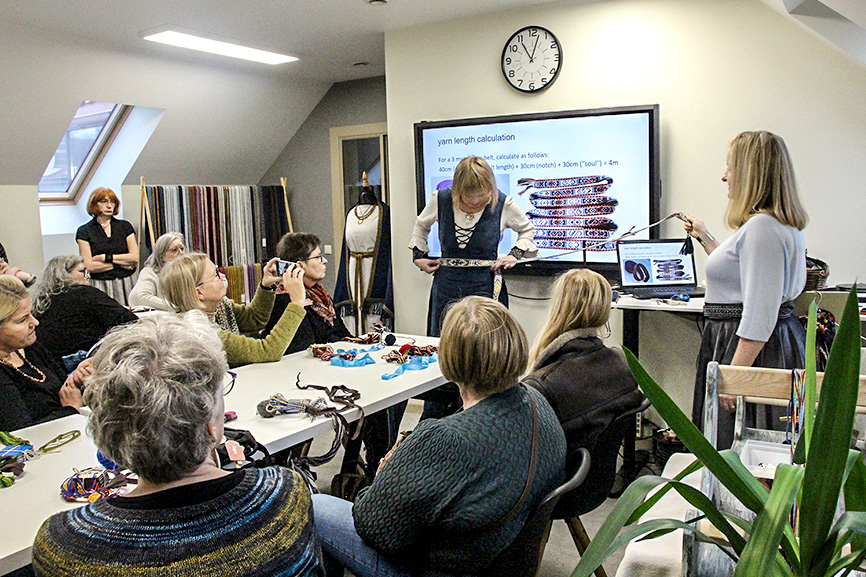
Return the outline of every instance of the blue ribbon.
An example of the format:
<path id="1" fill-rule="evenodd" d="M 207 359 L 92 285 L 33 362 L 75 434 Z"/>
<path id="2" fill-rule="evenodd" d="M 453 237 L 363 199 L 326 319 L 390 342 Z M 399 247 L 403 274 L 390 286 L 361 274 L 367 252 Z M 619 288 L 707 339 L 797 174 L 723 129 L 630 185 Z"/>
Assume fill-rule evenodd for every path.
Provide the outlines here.
<path id="1" fill-rule="evenodd" d="M 381 345 L 377 345 L 368 349 L 348 349 L 350 350 L 336 349 L 338 354 L 350 353 L 356 356 L 352 361 L 339 356 L 332 357 L 330 360 L 331 366 L 344 367 L 358 367 L 371 364 L 375 364 L 375 360 L 370 357 L 368 353 L 380 350 L 385 347 Z"/>
<path id="2" fill-rule="evenodd" d="M 383 374 L 381 378 L 384 380 L 389 380 L 401 375 L 408 370 L 422 370 L 428 368 L 429 364 L 434 363 L 438 361 L 438 353 L 434 353 L 431 357 L 417 356 L 410 356 L 406 363 L 400 365 L 396 371 L 390 374 Z"/>
<path id="3" fill-rule="evenodd" d="M 26 451 L 33 449 L 33 445 L 13 445 L 11 446 L 5 446 L 0 449 L 0 458 L 15 457 L 15 458 L 20 457 L 25 454 Z"/>

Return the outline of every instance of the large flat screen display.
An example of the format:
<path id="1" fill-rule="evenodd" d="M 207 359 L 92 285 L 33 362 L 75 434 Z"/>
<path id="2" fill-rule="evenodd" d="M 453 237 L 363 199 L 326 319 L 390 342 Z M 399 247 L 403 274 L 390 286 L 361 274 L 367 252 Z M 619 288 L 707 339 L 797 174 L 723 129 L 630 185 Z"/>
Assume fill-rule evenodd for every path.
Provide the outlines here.
<path id="1" fill-rule="evenodd" d="M 535 242 L 542 260 L 514 267 L 513 272 L 544 274 L 582 265 L 615 276 L 617 269 L 616 245 L 611 241 L 632 227 L 638 229 L 658 220 L 660 192 L 659 163 L 659 105 L 636 106 L 415 123 L 417 201 L 419 213 L 433 194 L 451 184 L 454 169 L 462 158 L 472 155 L 484 157 L 493 169 L 499 190 L 512 198 L 535 226 Z M 506 255 L 516 240 L 516 234 L 506 228 L 500 241 L 499 254 Z M 435 224 L 428 242 L 431 255 L 439 255 L 438 229 Z M 655 238 L 657 233 L 651 229 L 632 238 Z"/>

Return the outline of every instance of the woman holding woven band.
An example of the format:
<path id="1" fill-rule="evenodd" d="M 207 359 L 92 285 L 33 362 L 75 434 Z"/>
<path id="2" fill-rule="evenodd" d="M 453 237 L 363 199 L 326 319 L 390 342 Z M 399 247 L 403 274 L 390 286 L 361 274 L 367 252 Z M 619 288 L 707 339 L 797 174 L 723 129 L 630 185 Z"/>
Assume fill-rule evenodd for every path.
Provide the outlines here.
<path id="1" fill-rule="evenodd" d="M 703 423 L 706 368 L 710 361 L 742 366 L 786 368 L 804 368 L 805 331 L 793 312 L 793 300 L 801 293 L 806 281 L 805 241 L 803 233 L 808 217 L 799 199 L 790 155 L 783 138 L 765 131 L 740 133 L 731 143 L 727 157 L 727 168 L 722 178 L 727 184 L 729 201 L 726 216 L 727 224 L 736 231 L 725 241 L 719 242 L 708 232 L 703 220 L 689 216 L 684 229 L 703 246 L 708 255 L 705 268 L 707 278 L 705 322 L 698 359 L 692 419 L 700 427 Z M 719 411 L 718 445 L 722 449 L 732 444 L 734 397 L 721 396 L 720 405 L 725 411 Z M 784 429 L 779 410 L 748 405 L 746 418 L 755 426 L 768 429 Z"/>
<path id="2" fill-rule="evenodd" d="M 182 318 L 163 314 L 112 331 L 94 357 L 94 371 L 85 394 L 92 412 L 87 431 L 104 456 L 139 475 L 137 487 L 128 494 L 87 504 L 82 508 L 53 515 L 41 526 L 33 545 L 33 565 L 37 575 L 49 577 L 64 575 L 137 575 L 143 577 L 170 575 L 278 575 L 314 577 L 321 575 L 320 553 L 312 518 L 310 493 L 300 476 L 287 468 L 245 469 L 229 473 L 220 468 L 214 449 L 223 437 L 223 386 L 227 363 L 221 340 L 204 315 L 193 311 Z"/>
<path id="3" fill-rule="evenodd" d="M 11 275 L 0 275 L 0 431 L 11 431 L 74 414 L 83 406 L 81 393 L 60 363 L 56 361 L 46 348 L 37 343 L 36 328 L 40 322 L 31 315 L 31 301 L 27 290 L 21 280 Z"/>
<path id="4" fill-rule="evenodd" d="M 510 268 L 525 255 L 533 256 L 538 251 L 533 243 L 534 226 L 511 198 L 498 190 L 493 170 L 482 157 L 470 156 L 461 160 L 456 167 L 451 186 L 433 193 L 421 214 L 417 217 L 409 247 L 413 252 L 414 263 L 423 271 L 434 276 L 429 300 L 427 330 L 428 336 L 439 336 L 444 312 L 450 303 L 469 295 L 492 297 L 508 307 L 508 295 L 500 270 Z M 446 416 L 459 408 L 459 396 L 455 387 L 450 383 L 419 396 L 425 401 L 422 419 Z M 508 227 L 517 233 L 517 241 L 509 254 L 498 258 L 497 250 L 502 233 Z M 432 225 L 437 222 L 442 259 L 429 258 L 427 241 Z M 490 267 L 467 267 L 447 266 L 452 259 L 499 261 Z"/>
<path id="5" fill-rule="evenodd" d="M 303 301 L 305 295 L 301 269 L 289 269 L 280 277 L 277 272 L 275 257 L 264 266 L 262 281 L 250 305 L 237 304 L 226 297 L 226 279 L 204 253 L 185 253 L 167 264 L 160 273 L 160 285 L 165 298 L 181 313 L 193 310 L 203 310 L 219 329 L 219 335 L 223 342 L 229 366 L 233 367 L 260 362 L 279 361 L 306 314 L 303 306 L 294 303 Z M 281 283 L 284 290 L 288 292 L 295 302 L 288 305 L 269 335 L 263 339 L 248 337 L 240 333 L 258 332 L 265 326 L 273 308 L 275 295 Z"/>
<path id="6" fill-rule="evenodd" d="M 423 421 L 394 451 L 378 473 L 371 486 L 359 494 L 354 504 L 328 495 L 314 495 L 315 521 L 324 552 L 328 577 L 342 576 L 344 566 L 358 577 L 449 575 L 507 575 L 508 571 L 496 565 L 496 557 L 515 539 L 530 511 L 563 480 L 566 448 L 564 435 L 552 408 L 536 390 L 517 385 L 527 365 L 528 347 L 525 334 L 513 316 L 500 304 L 486 297 L 469 296 L 450 307 L 443 322 L 439 361 L 444 376 L 458 385 L 465 410 L 448 417 Z"/>
<path id="7" fill-rule="evenodd" d="M 127 221 L 115 218 L 119 211 L 120 201 L 112 189 L 105 187 L 98 187 L 92 191 L 87 206 L 87 211 L 93 219 L 77 229 L 76 238 L 80 253 L 91 276 L 91 285 L 101 290 L 124 306 L 128 306 L 128 296 L 135 283 L 135 273 L 139 260 L 139 253 L 134 230 L 131 224 Z"/>

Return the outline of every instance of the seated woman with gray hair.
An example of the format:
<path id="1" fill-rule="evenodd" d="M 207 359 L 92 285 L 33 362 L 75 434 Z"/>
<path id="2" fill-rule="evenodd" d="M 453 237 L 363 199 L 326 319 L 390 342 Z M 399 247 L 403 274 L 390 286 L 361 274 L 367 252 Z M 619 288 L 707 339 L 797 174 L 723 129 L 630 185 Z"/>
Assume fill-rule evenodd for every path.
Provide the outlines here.
<path id="1" fill-rule="evenodd" d="M 110 328 L 123 324 L 136 321 L 138 317 L 105 293 L 89 284 L 89 275 L 82 257 L 75 255 L 56 256 L 50 260 L 32 290 L 33 314 L 40 321 L 36 330 L 39 342 L 50 351 L 59 362 L 64 362 L 67 371 L 74 370 L 87 351 L 102 338 Z"/>
<path id="2" fill-rule="evenodd" d="M 129 295 L 129 304 L 133 307 L 147 307 L 155 310 L 166 311 L 174 311 L 174 307 L 165 299 L 161 293 L 158 274 L 162 267 L 184 253 L 186 249 L 183 234 L 176 232 L 169 232 L 160 236 L 154 243 L 152 253 L 145 262 L 139 273 L 138 280 Z"/>
<path id="3" fill-rule="evenodd" d="M 549 403 L 536 391 L 517 384 L 527 365 L 528 347 L 525 335 L 516 320 L 503 305 L 487 297 L 469 296 L 451 306 L 444 318 L 438 359 L 444 376 L 458 385 L 464 410 L 444 418 L 423 420 L 385 461 L 371 486 L 359 494 L 354 504 L 328 495 L 314 495 L 315 518 L 329 577 L 342 575 L 344 566 L 358 577 L 443 575 L 493 575 L 489 568 L 498 555 L 515 539 L 532 509 L 564 479 L 566 445 L 563 432 Z M 530 455 L 538 455 L 534 472 Z M 521 498 L 528 487 L 528 498 Z"/>
<path id="4" fill-rule="evenodd" d="M 33 565 L 37 574 L 46 576 L 80 574 L 103 575 L 270 575 L 317 576 L 321 574 L 320 554 L 312 518 L 310 493 L 300 476 L 287 468 L 245 469 L 229 473 L 220 468 L 214 452 L 223 435 L 223 386 L 227 365 L 221 340 L 204 315 L 196 312 L 179 317 L 164 314 L 113 330 L 94 356 L 94 371 L 84 395 L 92 411 L 87 429 L 103 455 L 138 475 L 138 486 L 126 495 L 96 502 L 51 516 L 38 531 L 33 548 Z"/>

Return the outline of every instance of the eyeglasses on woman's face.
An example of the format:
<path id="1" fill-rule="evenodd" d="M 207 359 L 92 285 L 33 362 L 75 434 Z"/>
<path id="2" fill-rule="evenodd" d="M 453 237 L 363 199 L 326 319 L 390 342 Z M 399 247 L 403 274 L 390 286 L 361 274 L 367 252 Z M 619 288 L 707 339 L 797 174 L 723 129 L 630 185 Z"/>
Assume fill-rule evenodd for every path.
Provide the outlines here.
<path id="1" fill-rule="evenodd" d="M 237 377 L 237 373 L 231 371 L 227 371 L 224 377 L 223 390 L 223 396 L 227 395 L 233 390 Z"/>
<path id="2" fill-rule="evenodd" d="M 302 259 L 302 261 L 316 261 L 316 260 L 320 263 L 324 263 L 325 259 L 324 255 L 320 253 L 321 254 L 311 256 L 305 259 Z"/>
<path id="3" fill-rule="evenodd" d="M 218 280 L 222 282 L 226 279 L 223 273 L 216 268 L 214 276 L 207 279 L 203 280 L 196 285 L 196 287 L 199 287 L 214 281 Z"/>

